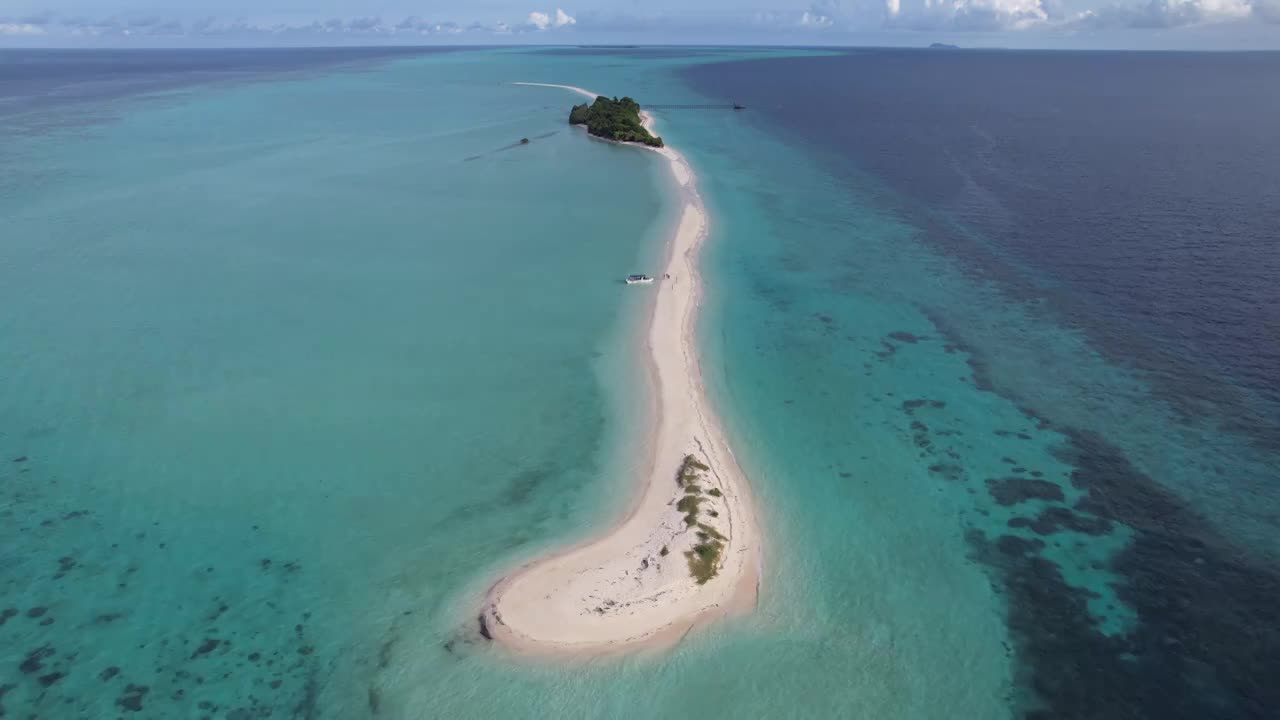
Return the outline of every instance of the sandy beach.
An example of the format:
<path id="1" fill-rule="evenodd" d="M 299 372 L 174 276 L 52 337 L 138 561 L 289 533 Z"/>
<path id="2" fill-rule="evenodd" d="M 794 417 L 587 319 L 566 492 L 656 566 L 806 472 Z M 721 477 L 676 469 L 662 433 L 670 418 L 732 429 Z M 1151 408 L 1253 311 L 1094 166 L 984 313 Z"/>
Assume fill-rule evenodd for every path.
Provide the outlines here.
<path id="1" fill-rule="evenodd" d="M 639 483 L 637 502 L 623 521 L 603 535 L 528 563 L 499 580 L 487 593 L 480 616 L 481 632 L 513 650 L 538 653 L 598 654 L 675 643 L 698 623 L 753 608 L 757 597 L 761 562 L 759 529 L 746 480 L 706 399 L 694 334 L 701 292 L 697 269 L 698 251 L 707 233 L 707 216 L 697 191 L 695 174 L 681 154 L 672 148 L 644 148 L 661 154 L 669 163 L 674 178 L 681 190 L 683 207 L 667 249 L 666 264 L 652 285 L 633 289 L 655 294 L 647 335 L 648 367 L 658 397 L 651 446 L 655 450 Z M 594 100 L 597 94 L 577 87 L 536 83 L 514 83 L 566 89 Z M 691 571 L 691 559 L 715 574 L 700 584 Z M 652 130 L 654 118 L 646 113 L 642 121 Z"/>

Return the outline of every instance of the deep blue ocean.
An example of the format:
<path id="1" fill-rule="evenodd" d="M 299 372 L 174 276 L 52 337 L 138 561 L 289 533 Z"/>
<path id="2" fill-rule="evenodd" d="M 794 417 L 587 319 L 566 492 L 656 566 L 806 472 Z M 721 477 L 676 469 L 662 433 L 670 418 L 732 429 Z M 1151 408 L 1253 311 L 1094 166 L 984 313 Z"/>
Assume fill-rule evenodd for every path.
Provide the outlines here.
<path id="1" fill-rule="evenodd" d="M 1118 369 L 1142 389 L 1092 371 L 1075 350 L 1017 328 L 982 328 L 966 298 L 900 288 L 942 336 L 968 353 L 977 386 L 1015 402 L 1038 428 L 1062 433 L 1071 486 L 1085 494 L 1071 507 L 1055 506 L 1008 520 L 1008 526 L 1034 527 L 1032 539 L 973 530 L 974 551 L 1003 583 L 1021 679 L 1039 694 L 1037 717 L 1267 717 L 1280 707 L 1272 679 L 1280 670 L 1280 552 L 1280 161 L 1274 128 L 1280 124 L 1280 53 L 933 52 L 889 49 L 697 66 L 684 71 L 692 86 L 709 96 L 749 106 L 757 122 L 807 148 L 841 183 L 910 227 L 912 237 L 953 261 L 956 268 L 1029 310 L 1043 331 L 1075 334 L 1098 364 Z M 1037 551 L 1064 526 L 1099 535 L 1112 523 L 1133 530 L 1132 543 L 1107 563 L 1116 576 L 1106 583 L 1137 613 L 1133 627 L 1118 635 L 1088 616 L 1092 590 L 1064 588 L 1059 562 Z M 987 480 L 1011 493 L 996 502 L 1016 505 L 1019 491 L 1040 498 L 1047 484 Z M 843 257 L 855 262 L 862 243 L 850 234 Z"/>
<path id="2" fill-rule="evenodd" d="M 1277 53 L 931 52 L 868 49 L 834 57 L 758 61 L 699 67 L 689 73 L 700 89 L 749 104 L 773 123 L 841 155 L 840 167 L 873 175 L 893 191 L 884 198 L 926 226 L 930 241 L 1010 286 L 1050 301 L 1055 309 L 1121 359 L 1142 364 L 1189 413 L 1232 407 L 1243 429 L 1274 434 L 1280 415 L 1280 290 L 1273 280 L 1280 271 L 1276 228 L 1280 226 L 1280 145 L 1274 142 L 1274 122 L 1280 115 L 1280 90 L 1273 81 L 1280 67 Z"/>
<path id="3" fill-rule="evenodd" d="M 1280 54 L 1006 52 L 1002 51 L 549 48 L 464 50 L 0 51 L 0 716 L 54 718 L 487 718 L 492 717 L 1275 718 L 1280 700 L 1280 218 Z M 759 501 L 767 542 L 760 606 L 751 616 L 702 628 L 670 653 L 565 664 L 512 658 L 488 646 L 474 624 L 479 595 L 506 567 L 611 523 L 625 507 L 646 388 L 637 362 L 644 295 L 621 289 L 616 278 L 652 267 L 673 221 L 674 197 L 661 159 L 569 133 L 563 120 L 574 94 L 507 82 L 563 83 L 638 98 L 696 170 L 710 217 L 700 329 L 707 386 Z"/>

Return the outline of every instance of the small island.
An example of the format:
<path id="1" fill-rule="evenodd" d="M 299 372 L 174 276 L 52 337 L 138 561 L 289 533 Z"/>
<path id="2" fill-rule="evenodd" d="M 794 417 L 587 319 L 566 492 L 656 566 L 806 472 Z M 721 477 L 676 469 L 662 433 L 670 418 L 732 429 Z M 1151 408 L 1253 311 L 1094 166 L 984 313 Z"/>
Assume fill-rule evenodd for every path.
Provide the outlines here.
<path id="1" fill-rule="evenodd" d="M 512 569 L 490 586 L 478 615 L 478 636 L 516 651 L 561 656 L 595 656 L 680 643 L 693 628 L 713 620 L 750 611 L 756 604 L 761 579 L 759 539 L 747 480 L 731 451 L 705 392 L 694 330 L 702 289 L 697 257 L 707 235 L 708 217 L 698 193 L 696 173 L 680 153 L 650 134 L 652 120 L 634 100 L 611 98 L 573 86 L 513 82 L 576 92 L 592 105 L 574 106 L 570 122 L 584 125 L 603 140 L 643 143 L 668 163 L 682 209 L 665 252 L 666 262 L 661 275 L 632 277 L 635 282 L 654 281 L 642 349 L 648 356 L 654 406 L 643 431 L 643 457 L 623 463 L 616 471 L 635 476 L 641 487 L 628 515 L 593 538 L 574 542 Z"/>
<path id="2" fill-rule="evenodd" d="M 663 139 L 653 135 L 644 127 L 640 114 L 640 105 L 630 97 L 616 98 L 611 99 L 600 95 L 593 103 L 573 106 L 568 120 L 571 125 L 585 125 L 589 134 L 598 137 L 619 142 L 633 142 L 659 148 L 664 147 Z"/>
<path id="3" fill-rule="evenodd" d="M 936 49 L 955 50 L 960 49 L 958 45 L 943 43 L 939 42 L 935 42 L 928 46 L 931 49 Z"/>

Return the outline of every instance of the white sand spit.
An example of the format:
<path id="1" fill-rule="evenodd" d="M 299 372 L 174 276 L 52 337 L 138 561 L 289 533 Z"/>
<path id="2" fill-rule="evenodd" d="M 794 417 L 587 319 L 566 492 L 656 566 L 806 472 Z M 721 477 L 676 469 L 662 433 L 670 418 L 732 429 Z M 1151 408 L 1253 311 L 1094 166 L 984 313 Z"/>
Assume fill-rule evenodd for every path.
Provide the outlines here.
<path id="1" fill-rule="evenodd" d="M 599 654 L 677 642 L 697 623 L 755 607 L 760 573 L 759 530 L 747 482 L 708 403 L 701 376 L 694 331 L 701 294 L 697 269 L 698 251 L 707 234 L 707 215 L 697 191 L 695 174 L 679 151 L 667 148 L 645 148 L 664 155 L 683 194 L 683 208 L 671 240 L 665 270 L 647 290 L 656 289 L 647 337 L 648 363 L 658 397 L 651 456 L 638 503 L 622 523 L 601 536 L 524 565 L 497 582 L 487 595 L 480 615 L 484 630 L 496 641 L 515 650 L 540 653 Z M 676 479 L 686 456 L 691 456 L 708 469 L 698 471 L 699 501 L 696 521 L 724 537 L 716 575 L 701 585 L 692 575 L 686 553 L 707 540 L 707 529 L 688 525 L 677 504 L 688 492 Z M 598 94 L 577 87 L 536 83 L 515 83 L 567 89 L 594 99 Z M 652 129 L 653 118 L 645 112 L 643 122 Z"/>

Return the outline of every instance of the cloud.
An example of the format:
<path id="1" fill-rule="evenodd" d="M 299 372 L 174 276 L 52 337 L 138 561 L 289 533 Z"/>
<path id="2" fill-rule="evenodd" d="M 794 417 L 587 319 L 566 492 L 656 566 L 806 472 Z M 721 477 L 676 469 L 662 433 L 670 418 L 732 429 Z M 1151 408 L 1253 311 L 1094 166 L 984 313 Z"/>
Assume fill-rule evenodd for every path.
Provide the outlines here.
<path id="1" fill-rule="evenodd" d="M 539 30 L 546 30 L 550 25 L 551 21 L 549 15 L 545 13 L 537 11 L 529 12 L 528 20 L 528 24 Z"/>
<path id="2" fill-rule="evenodd" d="M 377 16 L 321 18 L 290 22 L 214 17 L 178 20 L 168 15 L 139 14 L 90 18 L 66 16 L 48 12 L 24 16 L 0 16 L 0 43 L 61 42 L 124 44 L 135 42 L 175 44 L 173 38 L 192 38 L 196 44 L 384 44 L 412 42 L 528 42 L 541 34 L 567 29 L 601 38 L 626 37 L 628 42 L 649 37 L 700 41 L 708 38 L 785 38 L 801 33 L 855 33 L 887 30 L 936 33 L 1050 31 L 1075 33 L 1124 29 L 1153 29 L 1252 23 L 1280 24 L 1280 0 L 814 0 L 788 9 L 685 14 L 656 11 L 641 15 L 585 11 L 576 17 L 561 9 L 529 12 L 524 18 L 510 18 L 504 22 L 458 22 L 413 16 L 388 21 Z"/>
<path id="3" fill-rule="evenodd" d="M 345 29 L 355 31 L 377 31 L 383 29 L 381 19 L 377 17 L 365 17 L 351 19 L 346 22 Z"/>
<path id="4" fill-rule="evenodd" d="M 931 31 L 947 30 L 960 31 L 982 31 L 1025 30 L 1046 25 L 1052 19 L 1046 0 L 885 0 L 885 26 L 890 28 Z"/>
<path id="5" fill-rule="evenodd" d="M 1091 29 L 1131 28 L 1135 29 L 1158 28 L 1170 28 L 1244 21 L 1254 17 L 1266 21 L 1275 22 L 1268 17 L 1268 8 L 1258 0 L 1147 0 L 1137 5 L 1113 5 L 1079 13 L 1069 24 L 1075 27 Z M 1276 0 L 1268 0 L 1274 5 Z"/>
<path id="6" fill-rule="evenodd" d="M 837 29 L 847 31 L 904 30 L 917 31 L 982 31 L 1023 30 L 1048 24 L 1056 16 L 1049 8 L 1061 0 L 843 0 L 820 0 L 801 13 L 759 11 L 752 16 L 752 24 L 758 27 L 784 29 L 798 27 L 806 29 Z"/>
<path id="7" fill-rule="evenodd" d="M 865 0 L 869 2 L 883 2 L 883 28 L 928 31 L 1018 31 L 1042 29 L 1083 30 L 1124 29 L 1154 29 L 1251 22 L 1280 23 L 1280 0 L 1110 0 L 1110 4 L 1072 13 L 1063 10 L 1061 0 Z"/>
<path id="8" fill-rule="evenodd" d="M 834 24 L 834 20 L 830 17 L 822 14 L 809 11 L 804 11 L 799 20 L 799 24 L 804 27 L 823 28 L 830 27 Z"/>
<path id="9" fill-rule="evenodd" d="M 406 17 L 394 25 L 393 29 L 397 31 L 412 32 L 418 32 L 429 31 L 433 24 L 416 15 Z"/>
<path id="10" fill-rule="evenodd" d="M 473 21 L 467 24 L 409 16 L 399 20 L 385 20 L 379 16 L 336 17 L 290 22 L 269 22 L 212 16 L 184 21 L 166 16 L 142 15 L 99 18 L 88 18 L 45 14 L 17 19 L 0 15 L 0 38 L 39 35 L 51 38 L 113 40 L 116 44 L 145 37 L 186 37 L 206 42 L 272 44 L 282 41 L 292 44 L 312 42 L 322 44 L 348 44 L 356 42 L 383 43 L 403 42 L 406 36 L 448 39 L 475 36 L 481 43 L 487 38 L 537 29 L 522 23 L 497 22 L 489 24 Z M 558 8 L 553 15 L 547 14 L 547 30 L 573 25 L 577 20 Z"/>
<path id="11" fill-rule="evenodd" d="M 44 28 L 37 24 L 27 23 L 0 22 L 0 36 L 22 36 L 41 35 L 45 33 Z"/>
<path id="12" fill-rule="evenodd" d="M 452 21 L 435 21 L 424 19 L 418 16 L 409 16 L 392 25 L 380 24 L 370 30 L 383 34 L 415 34 L 424 36 L 439 35 L 459 35 L 476 27 L 474 23 L 470 26 L 464 27 Z"/>
<path id="13" fill-rule="evenodd" d="M 536 11 L 529 12 L 526 25 L 538 31 L 543 31 L 555 28 L 561 28 L 576 24 L 577 20 L 558 7 L 552 15 L 544 12 Z"/>
<path id="14" fill-rule="evenodd" d="M 774 29 L 784 31 L 793 30 L 797 27 L 807 30 L 819 30 L 835 27 L 841 11 L 839 0 L 822 0 L 810 4 L 808 8 L 798 13 L 794 11 L 756 11 L 750 18 L 749 22 L 745 23 L 740 19 L 725 19 L 715 25 L 715 29 L 739 29 L 745 26 L 757 29 Z"/>

